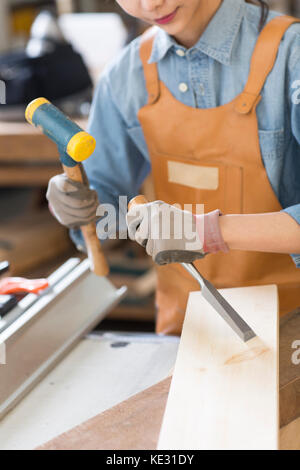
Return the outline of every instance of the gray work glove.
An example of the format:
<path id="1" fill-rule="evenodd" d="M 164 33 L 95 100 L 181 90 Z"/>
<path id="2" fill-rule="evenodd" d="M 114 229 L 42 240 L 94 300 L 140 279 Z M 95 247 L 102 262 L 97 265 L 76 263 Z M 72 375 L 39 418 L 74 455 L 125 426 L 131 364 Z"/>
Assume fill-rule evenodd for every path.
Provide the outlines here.
<path id="1" fill-rule="evenodd" d="M 96 214 L 99 204 L 97 194 L 98 193 L 81 183 L 75 182 L 69 179 L 65 174 L 60 174 L 52 178 L 49 183 L 46 197 L 49 202 L 49 206 L 52 213 L 61 224 L 71 229 L 75 229 L 96 221 Z"/>
<path id="2" fill-rule="evenodd" d="M 181 210 L 174 206 L 171 206 L 161 201 L 155 201 L 155 202 L 133 207 L 127 214 L 127 222 L 129 237 L 133 240 L 145 247 L 147 252 L 157 264 L 161 265 L 171 263 L 176 263 L 185 262 L 189 263 L 204 257 L 203 244 L 196 225 L 196 217 L 190 212 Z"/>

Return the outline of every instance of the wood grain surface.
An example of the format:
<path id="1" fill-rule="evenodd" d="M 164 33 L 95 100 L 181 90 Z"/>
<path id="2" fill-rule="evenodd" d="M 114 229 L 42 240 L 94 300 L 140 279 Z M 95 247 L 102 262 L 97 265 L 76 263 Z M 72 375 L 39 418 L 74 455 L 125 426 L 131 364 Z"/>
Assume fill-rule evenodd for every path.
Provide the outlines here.
<path id="1" fill-rule="evenodd" d="M 279 425 L 278 353 L 279 349 L 278 328 L 278 303 L 276 285 L 234 289 L 225 289 L 221 291 L 225 297 L 259 336 L 244 344 L 235 333 L 203 298 L 199 292 L 191 293 L 173 378 L 161 432 L 158 448 L 176 450 L 209 449 L 251 449 L 278 449 Z"/>

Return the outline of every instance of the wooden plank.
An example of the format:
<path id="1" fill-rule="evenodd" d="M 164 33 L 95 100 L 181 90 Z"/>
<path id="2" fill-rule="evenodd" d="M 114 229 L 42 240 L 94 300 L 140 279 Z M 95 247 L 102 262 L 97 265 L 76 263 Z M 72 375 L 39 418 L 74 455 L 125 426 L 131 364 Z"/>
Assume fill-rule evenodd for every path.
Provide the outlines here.
<path id="1" fill-rule="evenodd" d="M 300 418 L 298 418 L 298 419 L 292 422 L 280 430 L 280 450 L 300 450 Z"/>
<path id="2" fill-rule="evenodd" d="M 282 318 L 280 322 L 280 404 L 280 427 L 286 426 L 293 421 L 300 417 L 300 365 L 293 363 L 292 356 L 295 351 L 292 346 L 295 341 L 300 341 L 300 309 Z"/>
<path id="3" fill-rule="evenodd" d="M 136 395 L 69 431 L 40 447 L 36 450 L 144 450 L 155 449 L 157 444 L 160 428 L 167 400 L 171 378 L 168 378 L 158 384 Z"/>
<path id="4" fill-rule="evenodd" d="M 246 288 L 222 290 L 223 295 L 237 310 L 259 336 L 244 344 L 224 321 L 202 297 L 200 292 L 191 293 L 189 301 L 180 346 L 158 447 L 160 449 L 179 449 L 183 450 L 200 449 L 277 449 L 279 429 L 278 381 L 278 310 L 277 289 L 274 285 Z"/>

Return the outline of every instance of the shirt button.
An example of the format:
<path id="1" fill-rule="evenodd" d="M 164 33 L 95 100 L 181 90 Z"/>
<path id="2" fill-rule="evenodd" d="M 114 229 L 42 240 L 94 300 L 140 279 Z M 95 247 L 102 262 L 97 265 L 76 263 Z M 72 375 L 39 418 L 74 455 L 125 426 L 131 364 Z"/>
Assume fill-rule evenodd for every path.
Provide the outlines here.
<path id="1" fill-rule="evenodd" d="M 176 54 L 180 57 L 184 57 L 185 56 L 185 52 L 181 49 L 177 49 L 176 52 Z"/>
<path id="2" fill-rule="evenodd" d="M 188 85 L 185 83 L 180 83 L 179 87 L 179 91 L 183 93 L 186 93 L 188 90 Z"/>
<path id="3" fill-rule="evenodd" d="M 199 85 L 200 93 L 203 97 L 205 94 L 205 88 L 203 84 L 202 83 Z"/>

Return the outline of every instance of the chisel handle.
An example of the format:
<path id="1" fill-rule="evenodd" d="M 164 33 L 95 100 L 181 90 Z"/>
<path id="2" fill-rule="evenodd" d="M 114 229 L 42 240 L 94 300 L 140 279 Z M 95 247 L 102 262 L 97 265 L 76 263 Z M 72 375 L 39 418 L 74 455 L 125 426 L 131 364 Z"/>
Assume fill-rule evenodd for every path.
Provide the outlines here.
<path id="1" fill-rule="evenodd" d="M 206 255 L 203 253 L 196 251 L 173 250 L 171 251 L 163 251 L 158 254 L 154 259 L 155 263 L 162 266 L 167 264 L 176 263 L 184 264 L 192 263 L 198 260 L 203 259 Z M 139 195 L 134 198 L 129 202 L 128 206 L 128 210 L 129 210 L 140 205 L 147 204 L 149 201 L 143 195 Z M 192 264 L 191 269 L 196 269 Z M 199 281 L 199 277 L 197 280 Z"/>
<path id="2" fill-rule="evenodd" d="M 85 242 L 87 249 L 87 251 L 91 266 L 91 270 L 98 276 L 107 276 L 109 272 L 109 267 L 105 257 L 99 240 L 97 235 L 95 222 L 81 227 L 81 229 Z M 82 164 L 79 164 L 73 167 L 70 167 L 63 165 L 63 169 L 68 178 L 76 182 L 87 184 L 88 182 Z"/>
<path id="3" fill-rule="evenodd" d="M 134 207 L 135 207 L 139 205 L 147 204 L 149 201 L 142 195 L 140 195 L 135 197 L 129 202 L 128 206 L 128 210 L 130 210 Z"/>

